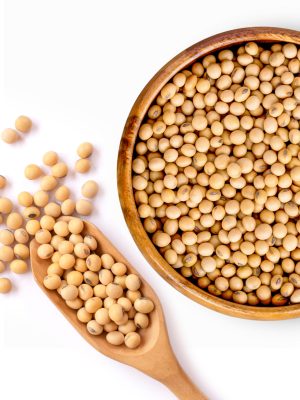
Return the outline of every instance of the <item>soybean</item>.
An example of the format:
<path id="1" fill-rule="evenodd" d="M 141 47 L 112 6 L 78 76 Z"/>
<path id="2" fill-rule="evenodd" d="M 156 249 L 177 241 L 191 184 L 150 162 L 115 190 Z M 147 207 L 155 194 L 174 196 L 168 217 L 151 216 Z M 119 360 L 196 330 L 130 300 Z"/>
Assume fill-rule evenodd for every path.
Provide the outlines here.
<path id="1" fill-rule="evenodd" d="M 163 87 L 159 95 L 149 109 L 139 129 L 132 166 L 132 182 L 138 214 L 148 235 L 158 251 L 172 267 L 193 283 L 215 295 L 240 304 L 275 306 L 285 305 L 298 300 L 297 294 L 290 300 L 298 283 L 295 262 L 300 261 L 300 226 L 297 221 L 300 214 L 300 163 L 298 155 L 300 150 L 300 114 L 297 105 L 300 100 L 299 78 L 295 76 L 299 71 L 299 48 L 293 44 L 264 45 L 250 42 L 236 49 L 221 51 L 198 60 L 189 68 L 179 73 Z"/>

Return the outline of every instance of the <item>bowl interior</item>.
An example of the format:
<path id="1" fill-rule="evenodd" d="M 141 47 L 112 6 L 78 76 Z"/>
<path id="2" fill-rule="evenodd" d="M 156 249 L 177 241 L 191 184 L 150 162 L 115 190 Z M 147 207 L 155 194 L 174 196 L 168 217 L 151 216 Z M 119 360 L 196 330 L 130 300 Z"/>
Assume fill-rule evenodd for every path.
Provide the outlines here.
<path id="1" fill-rule="evenodd" d="M 145 87 L 137 99 L 130 113 L 126 123 L 120 145 L 118 161 L 118 186 L 121 205 L 129 229 L 140 250 L 148 261 L 161 276 L 179 291 L 193 300 L 214 310 L 232 316 L 250 319 L 267 320 L 286 319 L 300 316 L 300 305 L 291 305 L 279 307 L 257 307 L 237 304 L 212 295 L 197 286 L 177 272 L 173 267 L 169 265 L 156 248 L 144 228 L 138 214 L 134 198 L 132 184 L 132 162 L 137 135 L 141 124 L 149 108 L 163 87 L 176 73 L 192 64 L 198 59 L 208 54 L 227 48 L 231 48 L 246 42 L 253 41 L 263 43 L 282 42 L 300 44 L 300 32 L 285 29 L 261 27 L 262 28 L 247 28 L 230 31 L 219 34 L 199 42 L 177 55 L 159 71 Z"/>

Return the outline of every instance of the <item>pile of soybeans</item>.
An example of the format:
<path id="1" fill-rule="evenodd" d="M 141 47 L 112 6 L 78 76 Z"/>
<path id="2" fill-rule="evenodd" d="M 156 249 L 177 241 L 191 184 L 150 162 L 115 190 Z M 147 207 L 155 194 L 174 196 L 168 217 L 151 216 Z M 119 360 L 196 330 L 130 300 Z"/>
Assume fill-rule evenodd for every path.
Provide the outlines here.
<path id="1" fill-rule="evenodd" d="M 300 302 L 300 223 L 299 218 L 300 190 L 300 49 L 294 44 L 262 44 L 251 42 L 236 48 L 228 49 L 206 56 L 175 75 L 162 89 L 150 108 L 139 130 L 132 167 L 135 202 L 145 230 L 166 261 L 182 275 L 213 295 L 241 304 L 268 306 L 281 306 Z"/>
<path id="2" fill-rule="evenodd" d="M 76 201 L 72 199 L 71 191 L 62 181 L 69 174 L 69 168 L 53 150 L 43 155 L 43 168 L 35 164 L 26 165 L 24 172 L 25 177 L 30 180 L 40 180 L 40 189 L 34 193 L 26 191 L 20 192 L 18 196 L 18 209 L 11 199 L 4 196 L 0 197 L 0 224 L 6 225 L 0 232 L 0 293 L 5 294 L 10 292 L 13 286 L 10 279 L 1 275 L 5 274 L 7 266 L 14 275 L 27 273 L 30 255 L 29 244 L 33 238 L 38 243 L 37 254 L 40 259 L 48 261 L 45 271 L 44 286 L 49 290 L 56 291 L 72 312 L 76 312 L 78 320 L 86 325 L 86 329 L 91 335 L 98 336 L 104 334 L 108 343 L 118 346 L 123 344 L 130 349 L 138 348 L 142 340 L 140 330 L 148 327 L 150 323 L 150 314 L 154 308 L 152 300 L 143 296 L 142 280 L 135 274 L 131 274 L 124 263 L 119 262 L 109 254 L 101 252 L 99 244 L 95 237 L 85 233 L 85 223 L 81 218 L 92 214 L 93 206 L 91 200 L 98 194 L 98 183 L 88 179 L 81 187 L 82 198 Z M 77 149 L 78 158 L 73 169 L 78 173 L 86 173 L 91 169 L 92 143 L 84 142 Z M 8 128 L 2 132 L 1 136 L 5 143 L 11 144 L 20 139 L 18 131 Z M 0 176 L 0 191 L 5 189 L 7 182 L 5 176 Z M 23 115 L 21 121 L 30 131 L 31 121 Z M 20 129 L 20 117 L 15 124 L 19 132 L 26 132 Z"/>

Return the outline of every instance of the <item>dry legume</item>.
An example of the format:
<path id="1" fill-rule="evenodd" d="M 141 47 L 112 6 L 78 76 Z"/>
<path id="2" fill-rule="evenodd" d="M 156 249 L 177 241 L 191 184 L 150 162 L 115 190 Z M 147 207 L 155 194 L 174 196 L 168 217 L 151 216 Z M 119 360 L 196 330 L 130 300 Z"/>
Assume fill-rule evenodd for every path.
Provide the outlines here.
<path id="1" fill-rule="evenodd" d="M 165 259 L 184 276 L 212 294 L 240 304 L 280 306 L 289 303 L 300 303 L 300 296 L 297 291 L 300 284 L 300 276 L 295 271 L 295 265 L 300 259 L 300 226 L 298 222 L 300 201 L 300 164 L 298 154 L 300 150 L 300 115 L 297 104 L 300 100 L 299 77 L 299 49 L 293 44 L 259 45 L 252 42 L 233 50 L 229 49 L 199 60 L 188 69 L 180 72 L 162 88 L 160 94 L 150 108 L 147 117 L 140 127 L 132 165 L 134 194 L 138 212 L 147 233 Z"/>
<path id="2" fill-rule="evenodd" d="M 106 331 L 106 339 L 111 345 L 124 345 L 132 350 L 141 344 L 141 336 L 137 330 L 147 328 L 150 321 L 149 314 L 154 310 L 154 304 L 149 298 L 143 297 L 140 291 L 142 281 L 136 274 L 128 274 L 126 265 L 121 262 L 115 262 L 114 258 L 108 254 L 99 255 L 95 253 L 98 247 L 97 240 L 89 234 L 83 238 L 80 234 L 84 234 L 84 222 L 78 218 L 73 218 L 68 222 L 51 220 L 49 231 L 44 228 L 36 232 L 35 238 L 39 244 L 38 251 L 39 257 L 43 259 L 51 259 L 44 282 L 45 287 L 50 290 L 56 290 L 70 308 L 76 310 L 78 319 L 87 325 L 87 331 L 93 335 L 100 335 Z M 26 271 L 27 265 L 23 260 L 15 260 L 10 263 L 11 270 L 18 274 Z M 81 236 L 81 240 L 74 244 L 69 241 L 73 235 Z M 46 216 L 42 216 L 42 224 L 47 225 Z"/>

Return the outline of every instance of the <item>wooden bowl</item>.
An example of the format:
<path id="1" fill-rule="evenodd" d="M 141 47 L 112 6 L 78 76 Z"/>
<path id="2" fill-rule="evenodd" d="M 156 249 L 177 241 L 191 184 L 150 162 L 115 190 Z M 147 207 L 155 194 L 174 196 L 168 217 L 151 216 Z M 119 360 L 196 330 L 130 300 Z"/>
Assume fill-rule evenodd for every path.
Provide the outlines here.
<path id="1" fill-rule="evenodd" d="M 124 215 L 130 231 L 140 250 L 148 261 L 161 276 L 183 294 L 197 302 L 216 311 L 232 316 L 250 319 L 265 320 L 274 320 L 294 318 L 300 316 L 300 305 L 293 305 L 278 307 L 258 307 L 241 305 L 221 299 L 201 289 L 185 278 L 167 263 L 155 247 L 144 228 L 137 211 L 134 199 L 132 184 L 132 162 L 135 143 L 139 129 L 148 109 L 155 99 L 164 85 L 179 71 L 189 66 L 199 58 L 213 52 L 249 41 L 266 42 L 287 42 L 300 44 L 300 32 L 281 28 L 263 27 L 238 29 L 222 33 L 200 41 L 182 52 L 165 65 L 151 80 L 142 91 L 132 108 L 126 123 L 120 145 L 118 161 L 118 183 L 119 195 Z"/>

